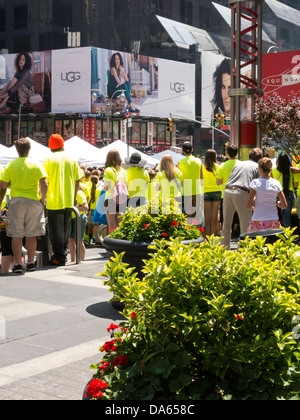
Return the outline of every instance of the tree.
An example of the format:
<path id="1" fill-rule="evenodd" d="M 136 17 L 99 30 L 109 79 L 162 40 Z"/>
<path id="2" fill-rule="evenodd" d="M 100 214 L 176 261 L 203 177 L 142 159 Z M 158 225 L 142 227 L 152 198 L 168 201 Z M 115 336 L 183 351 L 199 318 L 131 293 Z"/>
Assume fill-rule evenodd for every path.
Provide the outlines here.
<path id="1" fill-rule="evenodd" d="M 278 150 L 280 149 L 288 154 L 288 156 L 292 159 L 296 156 L 296 162 L 300 164 L 300 91 L 296 92 L 292 92 L 285 98 L 280 97 L 276 92 L 270 95 L 262 96 L 257 96 L 255 107 L 255 121 L 259 124 L 263 138 L 263 146 L 273 146 Z"/>

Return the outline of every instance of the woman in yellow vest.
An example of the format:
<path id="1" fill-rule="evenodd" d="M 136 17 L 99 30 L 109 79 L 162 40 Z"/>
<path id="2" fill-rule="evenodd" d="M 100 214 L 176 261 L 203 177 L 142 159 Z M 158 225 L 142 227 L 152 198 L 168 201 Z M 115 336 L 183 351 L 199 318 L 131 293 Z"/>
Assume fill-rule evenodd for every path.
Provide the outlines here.
<path id="1" fill-rule="evenodd" d="M 216 175 L 219 169 L 219 166 L 216 162 L 217 155 L 215 150 L 209 149 L 205 155 L 205 159 L 203 167 L 202 165 L 202 170 L 204 182 L 204 205 L 205 227 L 205 236 L 216 235 L 219 233 L 219 219 L 218 221 L 222 192 L 222 187 L 217 184 L 216 179 Z"/>
<path id="2" fill-rule="evenodd" d="M 159 190 L 160 197 L 164 206 L 168 206 L 169 206 L 172 199 L 178 203 L 179 207 L 178 211 L 182 212 L 182 199 L 183 177 L 182 172 L 176 167 L 172 158 L 171 155 L 164 155 L 161 160 L 159 166 L 159 171 L 156 177 L 156 188 L 158 192 Z M 165 209 L 167 212 L 167 207 Z"/>

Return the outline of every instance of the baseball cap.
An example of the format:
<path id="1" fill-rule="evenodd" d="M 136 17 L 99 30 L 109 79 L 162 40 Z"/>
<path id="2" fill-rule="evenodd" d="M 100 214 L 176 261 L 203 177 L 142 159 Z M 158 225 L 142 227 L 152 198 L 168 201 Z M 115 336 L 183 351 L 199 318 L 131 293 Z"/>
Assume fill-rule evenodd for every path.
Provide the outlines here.
<path id="1" fill-rule="evenodd" d="M 183 145 L 183 152 L 187 153 L 191 153 L 193 149 L 193 147 L 191 143 L 189 142 L 184 142 Z"/>

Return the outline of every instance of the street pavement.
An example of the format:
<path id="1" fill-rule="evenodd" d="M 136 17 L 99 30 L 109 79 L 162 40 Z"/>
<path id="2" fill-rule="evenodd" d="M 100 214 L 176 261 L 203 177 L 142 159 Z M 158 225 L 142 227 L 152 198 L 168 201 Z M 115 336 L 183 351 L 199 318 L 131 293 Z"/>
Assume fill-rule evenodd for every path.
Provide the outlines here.
<path id="1" fill-rule="evenodd" d="M 85 261 L 79 265 L 69 263 L 64 267 L 46 267 L 33 272 L 26 272 L 22 275 L 11 274 L 5 275 L 0 274 L 0 400 L 81 400 L 85 386 L 95 372 L 90 369 L 90 365 L 101 361 L 100 346 L 109 338 L 106 328 L 112 323 L 122 321 L 122 314 L 113 309 L 109 301 L 112 296 L 97 274 L 104 271 L 104 266 L 108 259 L 104 248 L 87 248 Z"/>

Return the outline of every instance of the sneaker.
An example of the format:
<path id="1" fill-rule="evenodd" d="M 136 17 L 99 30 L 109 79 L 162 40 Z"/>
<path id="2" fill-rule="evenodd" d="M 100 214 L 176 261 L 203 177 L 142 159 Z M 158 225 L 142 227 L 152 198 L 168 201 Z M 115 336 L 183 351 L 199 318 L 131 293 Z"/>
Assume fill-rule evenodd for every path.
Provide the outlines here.
<path id="1" fill-rule="evenodd" d="M 52 266 L 65 266 L 66 261 L 63 261 L 63 262 L 57 259 L 51 259 L 50 264 Z"/>
<path id="2" fill-rule="evenodd" d="M 14 266 L 12 270 L 13 273 L 23 273 L 23 268 L 21 264 L 18 264 Z"/>
<path id="3" fill-rule="evenodd" d="M 31 272 L 36 271 L 36 267 L 35 263 L 27 263 L 26 268 L 27 271 Z"/>

